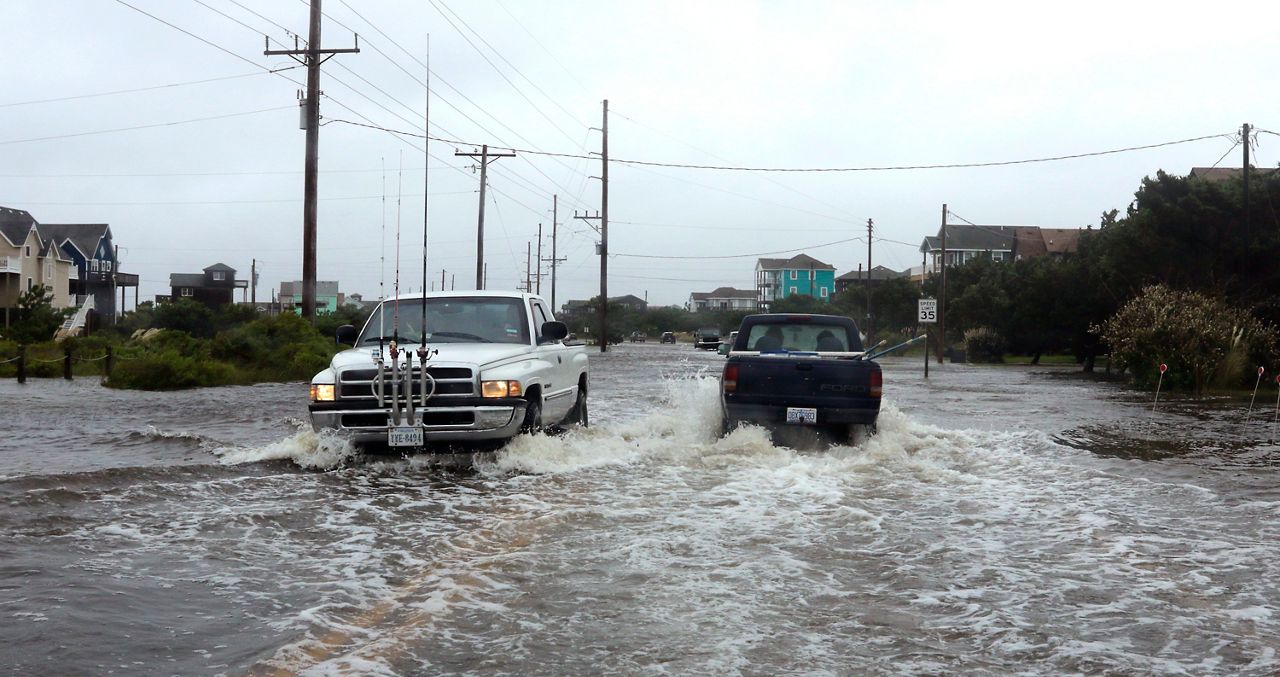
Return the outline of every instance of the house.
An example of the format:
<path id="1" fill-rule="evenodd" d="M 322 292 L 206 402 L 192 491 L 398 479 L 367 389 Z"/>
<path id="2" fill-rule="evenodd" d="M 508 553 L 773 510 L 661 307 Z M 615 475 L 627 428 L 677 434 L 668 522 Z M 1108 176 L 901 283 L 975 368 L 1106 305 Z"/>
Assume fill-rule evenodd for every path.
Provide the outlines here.
<path id="1" fill-rule="evenodd" d="M 53 292 L 52 306 L 56 308 L 72 307 L 74 299 L 70 294 L 71 261 L 50 239 L 43 237 L 38 224 L 30 214 L 23 210 L 0 207 L 0 307 L 4 307 L 5 323 L 7 327 L 21 294 L 39 285 L 48 286 Z"/>
<path id="2" fill-rule="evenodd" d="M 999 261 L 1010 261 L 1041 256 L 1062 256 L 1078 251 L 1082 229 L 1044 228 L 1037 226 L 1004 226 L 958 224 L 946 226 L 947 242 L 945 263 L 949 266 L 957 266 L 979 257 L 984 257 Z M 925 259 L 924 264 L 930 273 L 939 271 L 942 253 L 941 228 L 938 235 L 925 237 L 919 249 Z"/>
<path id="3" fill-rule="evenodd" d="M 691 292 L 688 309 L 695 312 L 726 310 L 737 311 L 755 311 L 759 307 L 757 291 L 751 290 L 741 290 L 729 287 L 720 287 L 711 292 Z"/>
<path id="4" fill-rule="evenodd" d="M 236 270 L 220 262 L 205 268 L 201 274 L 170 273 L 171 295 L 167 298 L 157 296 L 157 302 L 164 302 L 172 300 L 189 299 L 203 304 L 215 310 L 223 305 L 234 303 L 234 290 L 248 288 L 248 280 L 236 280 Z"/>
<path id="5" fill-rule="evenodd" d="M 1195 167 L 1188 173 L 1188 178 L 1197 178 L 1213 183 L 1217 183 L 1243 176 L 1243 169 L 1226 167 Z M 1263 175 L 1278 171 L 1278 168 L 1250 167 L 1250 175 Z"/>
<path id="6" fill-rule="evenodd" d="M 633 295 L 622 295 L 624 296 L 609 297 L 610 306 L 623 308 L 635 311 L 646 311 L 648 305 L 647 301 Z M 568 300 L 562 305 L 561 314 L 570 315 L 586 312 L 593 312 L 597 307 L 597 297 L 587 300 Z"/>
<path id="7" fill-rule="evenodd" d="M 331 313 L 346 302 L 344 296 L 339 290 L 339 283 L 335 281 L 316 281 L 315 307 L 316 313 Z M 281 282 L 278 301 L 282 308 L 300 309 L 302 304 L 303 281 L 288 281 Z"/>
<path id="8" fill-rule="evenodd" d="M 853 287 L 863 289 L 867 283 L 868 275 L 860 268 L 835 277 L 835 283 L 836 293 L 842 293 Z M 910 273 L 895 271 L 883 266 L 877 265 L 870 270 L 870 284 L 874 286 L 888 280 L 907 277 Z"/>
<path id="9" fill-rule="evenodd" d="M 134 288 L 136 306 L 139 275 L 120 272 L 111 230 L 107 224 L 39 224 L 41 234 L 56 244 L 72 263 L 75 272 L 70 283 L 70 293 L 77 306 L 81 306 L 92 297 L 92 309 L 108 322 L 113 322 L 125 306 L 124 294 L 129 287 Z M 117 288 L 121 296 L 116 298 Z"/>
<path id="10" fill-rule="evenodd" d="M 755 269 L 758 305 L 766 309 L 773 301 L 795 295 L 806 295 L 822 301 L 829 301 L 835 292 L 835 267 L 802 253 L 788 259 L 759 258 Z"/>

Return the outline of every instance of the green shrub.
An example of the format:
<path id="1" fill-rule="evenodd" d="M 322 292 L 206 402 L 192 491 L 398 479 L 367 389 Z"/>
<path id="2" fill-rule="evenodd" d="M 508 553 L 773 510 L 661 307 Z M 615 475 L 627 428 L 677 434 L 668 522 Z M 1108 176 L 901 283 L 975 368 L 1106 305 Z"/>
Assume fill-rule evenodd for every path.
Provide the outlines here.
<path id="1" fill-rule="evenodd" d="M 1110 345 L 1113 357 L 1120 366 L 1131 370 L 1136 385 L 1153 388 L 1159 377 L 1158 365 L 1165 362 L 1169 368 L 1164 377 L 1164 386 L 1191 390 L 1199 396 L 1211 384 L 1234 386 L 1252 386 L 1256 366 L 1271 363 L 1275 356 L 1277 341 L 1275 328 L 1258 320 L 1245 310 L 1229 306 L 1224 301 L 1194 292 L 1176 291 L 1162 285 L 1153 285 L 1145 288 L 1100 327 L 1093 328 Z"/>
<path id="2" fill-rule="evenodd" d="M 988 363 L 1004 363 L 1005 341 L 996 330 L 986 327 L 978 327 L 965 332 L 963 336 L 966 353 L 966 359 L 971 362 Z"/>
<path id="3" fill-rule="evenodd" d="M 155 352 L 149 352 L 135 359 L 123 360 L 117 364 L 106 384 L 112 387 L 151 390 L 171 390 L 207 386 L 229 385 L 244 382 L 237 370 L 231 365 L 213 360 L 193 358 L 172 349 L 163 349 Z"/>

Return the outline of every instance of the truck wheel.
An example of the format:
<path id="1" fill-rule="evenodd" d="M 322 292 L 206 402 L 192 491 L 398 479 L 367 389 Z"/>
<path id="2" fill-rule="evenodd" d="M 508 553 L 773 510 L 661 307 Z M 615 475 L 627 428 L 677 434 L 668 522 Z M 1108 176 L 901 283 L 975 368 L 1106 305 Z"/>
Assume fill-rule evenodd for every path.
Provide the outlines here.
<path id="1" fill-rule="evenodd" d="M 586 391 L 580 388 L 578 394 L 578 398 L 574 410 L 574 420 L 580 427 L 584 428 L 589 427 L 589 417 L 587 397 Z"/>
<path id="2" fill-rule="evenodd" d="M 869 439 L 877 433 L 876 424 L 852 424 L 848 426 L 847 435 L 847 441 L 850 446 L 860 446 L 871 440 Z"/>
<path id="3" fill-rule="evenodd" d="M 532 433 L 540 431 L 543 427 L 542 420 L 542 407 L 540 399 L 531 399 L 526 406 L 524 420 L 521 426 L 521 431 L 527 433 Z"/>

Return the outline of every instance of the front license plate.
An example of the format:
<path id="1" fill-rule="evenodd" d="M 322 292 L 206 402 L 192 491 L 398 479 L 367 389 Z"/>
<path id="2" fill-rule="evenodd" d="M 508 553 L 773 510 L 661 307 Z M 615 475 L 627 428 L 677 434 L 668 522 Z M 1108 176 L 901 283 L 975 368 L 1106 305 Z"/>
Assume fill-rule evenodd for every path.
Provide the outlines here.
<path id="1" fill-rule="evenodd" d="M 423 446 L 423 429 L 415 427 L 396 427 L 389 430 L 388 445 L 392 447 L 415 446 Z"/>
<path id="2" fill-rule="evenodd" d="M 786 423 L 791 424 L 817 424 L 817 408 L 811 408 L 788 407 L 786 411 Z"/>

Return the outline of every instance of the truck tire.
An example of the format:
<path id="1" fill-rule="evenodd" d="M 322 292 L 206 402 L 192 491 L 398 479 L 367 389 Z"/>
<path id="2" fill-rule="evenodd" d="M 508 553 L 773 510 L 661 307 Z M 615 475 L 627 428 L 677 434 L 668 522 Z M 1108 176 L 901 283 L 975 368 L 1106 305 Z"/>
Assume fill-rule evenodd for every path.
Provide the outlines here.
<path id="1" fill-rule="evenodd" d="M 580 387 L 578 393 L 577 399 L 571 417 L 574 423 L 583 428 L 589 427 L 589 414 L 586 390 Z"/>
<path id="2" fill-rule="evenodd" d="M 877 432 L 876 426 L 873 422 L 872 424 L 850 424 L 847 429 L 847 445 L 857 447 L 862 445 L 869 441 Z"/>
<path id="3" fill-rule="evenodd" d="M 525 411 L 524 420 L 521 426 L 521 432 L 528 433 L 533 433 L 541 431 L 543 427 L 542 416 L 542 406 L 540 397 L 528 400 Z"/>

